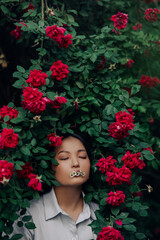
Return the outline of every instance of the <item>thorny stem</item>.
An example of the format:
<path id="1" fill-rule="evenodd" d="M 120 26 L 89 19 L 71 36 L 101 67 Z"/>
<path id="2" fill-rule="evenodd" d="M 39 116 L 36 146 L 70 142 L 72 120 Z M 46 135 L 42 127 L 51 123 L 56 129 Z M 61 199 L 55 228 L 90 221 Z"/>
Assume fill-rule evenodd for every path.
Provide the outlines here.
<path id="1" fill-rule="evenodd" d="M 47 0 L 45 0 L 46 9 L 47 13 L 49 8 L 48 5 Z"/>

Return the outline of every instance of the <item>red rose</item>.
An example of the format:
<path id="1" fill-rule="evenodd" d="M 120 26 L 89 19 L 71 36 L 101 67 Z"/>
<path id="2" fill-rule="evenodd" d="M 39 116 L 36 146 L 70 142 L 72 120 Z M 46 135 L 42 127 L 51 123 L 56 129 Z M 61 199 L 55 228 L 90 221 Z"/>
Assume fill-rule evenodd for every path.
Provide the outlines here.
<path id="1" fill-rule="evenodd" d="M 7 183 L 14 173 L 13 170 L 14 170 L 14 166 L 13 164 L 8 162 L 9 161 L 4 160 L 0 160 L 0 183 L 4 183 L 3 184 Z"/>
<path id="2" fill-rule="evenodd" d="M 23 109 L 27 109 L 31 112 L 35 114 L 41 114 L 44 110 L 45 112 L 46 106 L 46 102 L 42 97 L 40 100 L 33 102 L 35 101 L 28 103 L 27 103 L 23 101 L 21 102 Z"/>
<path id="3" fill-rule="evenodd" d="M 60 97 L 56 96 L 54 101 L 51 101 L 51 108 L 53 108 L 60 109 L 62 106 L 62 104 L 67 102 L 67 99 L 63 97 L 58 96 Z"/>
<path id="4" fill-rule="evenodd" d="M 101 56 L 101 60 L 100 64 L 95 68 L 97 69 L 101 70 L 99 69 L 104 69 L 106 64 L 107 64 L 107 62 L 104 56 Z"/>
<path id="5" fill-rule="evenodd" d="M 122 157 L 121 161 L 123 161 L 125 166 L 131 169 L 137 169 L 135 168 L 143 169 L 144 166 L 145 168 L 145 164 L 141 158 L 140 160 L 141 155 L 142 154 L 138 152 L 138 153 L 131 154 L 130 151 L 127 151 L 123 157 Z"/>
<path id="6" fill-rule="evenodd" d="M 46 32 L 46 36 L 47 36 L 53 40 L 53 41 L 57 41 L 58 42 L 62 40 L 60 39 L 64 36 L 64 32 L 67 31 L 62 27 L 57 27 L 57 25 L 52 25 L 54 26 L 47 26 L 45 30 Z"/>
<path id="7" fill-rule="evenodd" d="M 35 87 L 40 87 L 41 85 L 45 85 L 46 83 L 46 78 L 49 76 L 45 73 L 44 73 L 40 70 L 38 70 L 34 69 L 34 71 L 30 71 L 30 73 L 29 77 L 26 81 L 29 85 L 29 86 L 33 87 L 37 88 Z"/>
<path id="8" fill-rule="evenodd" d="M 56 147 L 57 146 L 62 144 L 62 137 L 63 139 L 62 135 L 61 137 L 55 135 L 57 134 L 54 133 L 52 133 L 47 136 L 47 137 L 51 143 L 50 146 Z"/>
<path id="9" fill-rule="evenodd" d="M 63 48 L 68 48 L 70 44 L 72 44 L 71 38 L 72 39 L 73 38 L 71 34 L 67 34 L 67 35 L 62 37 L 58 42 L 59 44 L 59 48 L 65 47 Z"/>
<path id="10" fill-rule="evenodd" d="M 151 78 L 151 77 L 143 75 L 142 75 L 140 80 L 139 81 L 139 85 L 140 83 L 143 87 L 152 88 L 156 86 L 160 83 L 160 80 L 156 77 Z"/>
<path id="11" fill-rule="evenodd" d="M 116 219 L 115 222 L 117 225 L 122 226 L 123 223 L 120 219 Z"/>
<path id="12" fill-rule="evenodd" d="M 39 178 L 37 175 L 30 173 L 28 176 L 28 177 L 30 180 L 28 184 L 28 187 L 30 187 L 34 189 L 34 190 L 41 191 L 42 189 L 41 176 Z"/>
<path id="13" fill-rule="evenodd" d="M 123 123 L 117 122 L 113 122 L 115 123 L 110 124 L 109 128 L 108 132 L 109 130 L 109 135 L 118 140 L 121 140 L 129 135 L 128 128 L 130 126 L 127 127 L 122 124 Z"/>
<path id="14" fill-rule="evenodd" d="M 10 129 L 4 128 L 2 132 L 1 133 L 1 138 L 3 139 L 4 147 L 9 148 L 14 148 L 18 145 L 19 141 L 19 139 L 18 134 L 14 133 L 14 130 Z"/>
<path id="15" fill-rule="evenodd" d="M 103 227 L 100 233 L 98 234 L 97 239 L 98 240 L 124 240 L 124 238 L 121 234 L 120 231 L 119 231 L 115 229 L 111 226 L 106 226 L 108 227 Z"/>
<path id="16" fill-rule="evenodd" d="M 97 164 L 95 166 L 99 167 L 99 171 L 103 172 L 101 173 L 106 173 L 110 171 L 115 167 L 114 163 L 118 162 L 114 159 L 113 160 L 113 156 L 109 156 L 109 157 L 99 159 Z"/>
<path id="17" fill-rule="evenodd" d="M 2 122 L 5 116 L 9 116 L 10 119 L 16 118 L 17 117 L 19 112 L 15 109 L 11 108 L 13 107 L 3 106 L 0 110 L 1 121 L 2 119 Z M 8 120 L 7 122 L 9 122 Z"/>
<path id="18" fill-rule="evenodd" d="M 131 180 L 132 173 L 130 169 L 125 166 L 122 166 L 122 167 L 118 169 L 118 174 L 120 179 L 122 183 L 129 183 Z"/>
<path id="19" fill-rule="evenodd" d="M 24 102 L 27 103 L 36 102 L 42 98 L 43 95 L 44 94 L 39 91 L 38 90 L 37 88 L 27 87 L 24 89 L 23 90 L 23 94 Z"/>
<path id="20" fill-rule="evenodd" d="M 21 166 L 22 170 L 16 170 L 18 178 L 28 178 L 28 176 L 33 170 L 33 169 L 30 164 L 30 162 L 26 162 L 28 163 L 25 163 L 25 165 Z"/>
<path id="21" fill-rule="evenodd" d="M 50 69 L 52 71 L 52 75 L 51 75 L 54 80 L 55 77 L 58 81 L 62 81 L 64 78 L 68 77 L 69 70 L 67 69 L 69 68 L 68 65 L 62 63 L 61 60 L 56 61 L 58 62 L 54 62 Z"/>
<path id="22" fill-rule="evenodd" d="M 123 203 L 124 203 L 125 195 L 123 192 L 124 191 L 118 191 L 118 190 L 115 192 L 112 191 L 110 192 L 109 193 L 106 201 L 113 206 L 118 206 Z"/>
<path id="23" fill-rule="evenodd" d="M 150 9 L 146 9 L 144 18 L 148 21 L 152 22 L 156 22 L 158 19 L 158 15 L 156 14 L 160 13 L 160 10 L 156 9 L 158 8 L 151 9 L 153 8 L 148 8 Z"/>
<path id="24" fill-rule="evenodd" d="M 121 123 L 125 126 L 127 130 L 132 130 L 135 125 L 133 123 L 133 115 L 128 113 L 125 111 L 124 112 L 120 111 L 115 114 L 116 120 L 116 121 Z"/>
<path id="25" fill-rule="evenodd" d="M 106 183 L 107 181 L 109 185 L 121 185 L 123 182 L 119 175 L 119 169 L 116 167 L 114 167 L 111 172 L 107 172 L 106 174 L 107 176 Z"/>
<path id="26" fill-rule="evenodd" d="M 112 16 L 111 19 L 114 23 L 114 27 L 118 29 L 123 29 L 127 27 L 128 18 L 128 14 L 123 14 L 125 13 L 118 12 L 117 14 Z"/>
<path id="27" fill-rule="evenodd" d="M 136 31 L 139 29 L 140 30 L 142 30 L 142 24 L 141 23 L 137 23 L 133 26 L 133 30 Z"/>

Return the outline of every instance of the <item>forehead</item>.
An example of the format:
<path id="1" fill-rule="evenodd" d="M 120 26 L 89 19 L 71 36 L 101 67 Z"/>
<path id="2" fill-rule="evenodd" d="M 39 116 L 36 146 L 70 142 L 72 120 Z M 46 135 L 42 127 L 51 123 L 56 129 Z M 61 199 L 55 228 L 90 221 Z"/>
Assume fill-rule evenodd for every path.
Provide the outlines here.
<path id="1" fill-rule="evenodd" d="M 78 139 L 74 137 L 71 136 L 66 138 L 63 140 L 62 138 L 62 144 L 59 146 L 55 148 L 55 151 L 56 153 L 63 150 L 68 151 L 76 151 L 80 149 L 86 150 L 85 149 L 85 148 L 82 142 Z"/>

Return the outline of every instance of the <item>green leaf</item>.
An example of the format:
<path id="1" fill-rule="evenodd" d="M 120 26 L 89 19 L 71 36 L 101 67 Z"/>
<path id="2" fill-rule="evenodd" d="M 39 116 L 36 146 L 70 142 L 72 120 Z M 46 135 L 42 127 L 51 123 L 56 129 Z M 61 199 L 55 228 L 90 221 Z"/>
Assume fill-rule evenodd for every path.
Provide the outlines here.
<path id="1" fill-rule="evenodd" d="M 16 234 L 12 236 L 10 240 L 17 240 L 22 238 L 24 236 L 21 234 Z"/>
<path id="2" fill-rule="evenodd" d="M 30 151 L 26 146 L 22 146 L 20 149 L 23 154 L 27 156 L 30 156 L 31 155 Z"/>
<path id="3" fill-rule="evenodd" d="M 134 85 L 131 89 L 131 95 L 133 95 L 139 92 L 141 88 L 141 85 Z"/>
<path id="4" fill-rule="evenodd" d="M 32 216 L 31 215 L 27 215 L 28 216 L 24 216 L 22 219 L 22 221 L 27 222 L 29 222 L 32 218 Z"/>
<path id="5" fill-rule="evenodd" d="M 18 80 L 13 84 L 12 85 L 13 87 L 21 89 L 23 84 L 24 84 L 24 81 L 22 80 Z"/>
<path id="6" fill-rule="evenodd" d="M 25 70 L 22 66 L 18 65 L 17 66 L 17 70 L 22 73 L 25 73 Z"/>
<path id="7" fill-rule="evenodd" d="M 94 53 L 93 53 L 90 58 L 90 60 L 94 63 L 96 61 L 97 57 L 98 56 Z"/>
<path id="8" fill-rule="evenodd" d="M 44 160 L 41 160 L 40 165 L 42 168 L 46 169 L 48 167 L 48 163 Z"/>
<path id="9" fill-rule="evenodd" d="M 136 221 L 136 219 L 132 218 L 125 218 L 127 219 L 123 219 L 123 224 L 128 224 L 132 223 Z"/>
<path id="10" fill-rule="evenodd" d="M 121 210 L 117 207 L 113 207 L 112 206 L 111 211 L 114 216 L 117 216 L 120 211 Z"/>
<path id="11" fill-rule="evenodd" d="M 121 212 L 121 213 L 118 217 L 118 218 L 122 218 L 123 219 L 128 217 L 129 213 L 127 212 Z"/>
<path id="12" fill-rule="evenodd" d="M 146 238 L 146 235 L 143 233 L 135 233 L 136 238 L 141 240 L 142 239 Z"/>
<path id="13" fill-rule="evenodd" d="M 89 193 L 87 194 L 86 194 L 84 198 L 85 202 L 87 202 L 87 203 L 91 201 L 93 197 L 93 193 Z"/>
<path id="14" fill-rule="evenodd" d="M 139 105 L 141 102 L 141 98 L 135 97 L 131 97 L 130 100 L 130 102 L 136 105 Z"/>
<path id="15" fill-rule="evenodd" d="M 100 124 L 101 122 L 101 120 L 99 119 L 93 119 L 92 122 L 94 124 Z"/>
<path id="16" fill-rule="evenodd" d="M 25 227 L 28 229 L 35 229 L 36 227 L 34 223 L 32 222 L 27 222 L 29 223 L 25 223 Z"/>
<path id="17" fill-rule="evenodd" d="M 148 161 L 155 159 L 154 155 L 150 153 L 152 152 L 149 152 L 151 151 L 145 150 L 141 152 L 143 153 L 141 154 L 144 154 L 145 159 L 150 160 Z"/>
<path id="18" fill-rule="evenodd" d="M 57 94 L 53 92 L 47 92 L 46 95 L 49 99 L 54 100 L 55 100 L 55 97 Z"/>
<path id="19" fill-rule="evenodd" d="M 75 82 L 77 86 L 81 89 L 85 88 L 84 87 L 84 84 L 81 82 L 75 81 L 77 82 Z"/>
<path id="20" fill-rule="evenodd" d="M 127 231 L 136 232 L 136 227 L 134 225 L 130 224 L 129 225 L 125 225 L 123 226 Z"/>

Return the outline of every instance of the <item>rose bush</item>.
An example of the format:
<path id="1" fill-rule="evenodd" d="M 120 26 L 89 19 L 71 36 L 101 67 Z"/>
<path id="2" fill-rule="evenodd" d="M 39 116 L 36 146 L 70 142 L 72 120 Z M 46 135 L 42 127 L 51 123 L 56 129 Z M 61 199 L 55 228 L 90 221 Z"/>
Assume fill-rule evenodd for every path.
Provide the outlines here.
<path id="1" fill-rule="evenodd" d="M 10 22 L 11 26 L 2 29 L 5 33 L 13 30 L 16 21 L 16 26 L 21 26 L 22 34 L 19 40 L 11 38 L 12 50 L 16 45 L 16 54 L 21 53 L 15 67 L 12 80 L 15 91 L 18 115 L 12 118 L 8 115 L 1 117 L 2 129 L 12 130 L 12 134 L 6 139 L 11 147 L 4 147 L 2 133 L 0 139 L 0 157 L 13 164 L 15 171 L 6 185 L 0 184 L 2 199 L 0 207 L 2 211 L 0 222 L 0 237 L 7 238 L 12 231 L 12 224 L 18 217 L 16 212 L 20 211 L 23 217 L 24 209 L 29 206 L 29 202 L 32 198 L 37 199 L 44 190 L 46 185 L 51 186 L 57 184 L 50 166 L 57 163 L 54 157 L 53 147 L 61 144 L 63 134 L 68 133 L 79 132 L 84 136 L 89 136 L 87 141 L 91 143 L 93 157 L 90 182 L 85 188 L 85 201 L 96 201 L 100 207 L 96 214 L 97 220 L 92 222 L 91 227 L 100 239 L 152 239 L 149 230 L 151 223 L 147 218 L 149 206 L 146 199 L 151 199 L 152 194 L 146 197 L 147 191 L 151 191 L 150 182 L 150 172 L 152 168 L 158 169 L 159 163 L 156 157 L 159 152 L 160 141 L 154 130 L 154 125 L 149 123 L 151 117 L 156 122 L 159 118 L 159 85 L 157 80 L 159 77 L 157 52 L 159 37 L 159 19 L 153 22 L 156 17 L 149 21 L 144 17 L 148 4 L 144 1 L 111 1 L 77 2 L 73 1 L 55 2 L 48 0 L 46 5 L 36 1 L 32 2 L 33 6 L 29 8 L 31 3 L 25 2 L 16 2 L 13 8 L 6 2 L 1 3 L 4 24 Z M 146 88 L 140 84 L 139 79 L 143 76 L 155 76 Z M 14 109 L 14 102 L 4 104 Z M 29 220 L 29 228 L 35 228 Z M 25 54 L 17 49 L 27 50 Z M 147 148 L 152 147 L 154 155 Z M 120 221 L 124 224 L 118 225 L 116 220 Z M 22 104 L 18 100 L 21 94 Z M 27 27 L 20 23 L 24 21 Z M 142 182 L 141 174 L 145 178 Z M 15 240 L 21 236 L 14 236 Z M 139 192 L 143 193 L 140 198 Z M 153 8 L 156 3 L 152 3 Z M 154 64 L 154 69 L 150 68 Z M 117 204 L 113 205 L 114 200 Z"/>

